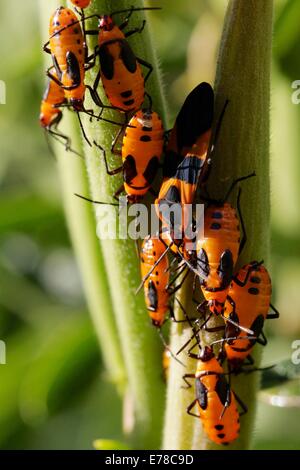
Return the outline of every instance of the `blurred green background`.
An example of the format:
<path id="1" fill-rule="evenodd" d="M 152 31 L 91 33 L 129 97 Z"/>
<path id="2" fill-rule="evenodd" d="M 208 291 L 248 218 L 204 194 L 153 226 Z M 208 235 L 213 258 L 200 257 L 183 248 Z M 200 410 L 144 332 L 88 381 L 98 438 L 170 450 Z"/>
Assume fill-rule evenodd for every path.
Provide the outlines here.
<path id="1" fill-rule="evenodd" d="M 0 448 L 35 449 L 92 448 L 92 441 L 98 437 L 116 439 L 121 438 L 121 404 L 112 385 L 106 379 L 96 341 L 83 296 L 80 279 L 67 232 L 61 205 L 55 160 L 51 157 L 38 123 L 39 107 L 44 85 L 43 59 L 39 29 L 38 0 L 1 0 L 0 5 L 0 50 L 1 66 L 0 77 L 7 85 L 7 104 L 0 106 L 0 337 L 7 344 L 7 365 L 0 365 Z M 272 87 L 272 160 L 271 169 L 272 191 L 272 275 L 274 286 L 273 302 L 281 312 L 281 319 L 266 327 L 270 341 L 264 355 L 264 365 L 291 358 L 292 342 L 300 337 L 300 309 L 299 296 L 300 274 L 300 164 L 299 160 L 300 144 L 299 124 L 300 106 L 291 104 L 292 82 L 300 78 L 300 0 L 275 0 L 276 13 L 275 21 Z M 227 0 L 174 0 L 166 3 L 164 9 L 155 15 L 154 28 L 172 117 L 176 113 L 187 92 L 201 80 L 213 81 L 218 47 Z M 299 431 L 300 411 L 295 399 L 299 391 L 299 382 L 265 392 L 260 396 L 254 440 L 256 449 L 300 449 Z M 273 401 L 289 406 L 271 406 Z"/>

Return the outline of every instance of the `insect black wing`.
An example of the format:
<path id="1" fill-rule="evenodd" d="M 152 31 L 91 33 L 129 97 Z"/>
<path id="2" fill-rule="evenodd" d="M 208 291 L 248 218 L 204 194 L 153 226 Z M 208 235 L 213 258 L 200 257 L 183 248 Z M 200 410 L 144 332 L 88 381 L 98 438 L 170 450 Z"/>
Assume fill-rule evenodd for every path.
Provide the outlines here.
<path id="1" fill-rule="evenodd" d="M 176 122 L 177 143 L 179 154 L 182 147 L 188 147 L 194 144 L 199 136 L 211 129 L 214 115 L 214 93 L 212 87 L 207 82 L 202 82 L 189 93 L 177 117 Z"/>
<path id="2" fill-rule="evenodd" d="M 191 147 L 201 135 L 211 129 L 214 115 L 214 93 L 212 87 L 207 82 L 202 82 L 189 93 L 176 119 L 175 125 L 170 136 L 170 142 L 175 142 L 176 149 L 167 149 L 164 162 L 163 173 L 164 177 L 170 177 L 174 175 L 178 166 L 182 160 L 181 152 L 184 147 Z"/>

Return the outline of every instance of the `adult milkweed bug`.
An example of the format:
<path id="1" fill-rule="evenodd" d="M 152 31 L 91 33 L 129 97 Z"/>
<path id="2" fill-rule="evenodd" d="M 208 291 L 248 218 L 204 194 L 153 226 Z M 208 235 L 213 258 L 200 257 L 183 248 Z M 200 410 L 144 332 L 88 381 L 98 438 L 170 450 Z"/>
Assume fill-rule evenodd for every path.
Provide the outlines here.
<path id="1" fill-rule="evenodd" d="M 203 82 L 198 85 L 189 93 L 182 106 L 177 116 L 173 128 L 170 133 L 163 166 L 163 177 L 166 179 L 174 176 L 180 163 L 187 154 L 194 150 L 199 157 L 204 157 L 207 153 L 211 136 L 211 131 L 214 114 L 214 93 L 210 84 Z M 163 192 L 166 193 L 165 189 Z"/>
<path id="2" fill-rule="evenodd" d="M 278 318 L 279 314 L 275 308 L 270 304 L 272 289 L 271 280 L 267 269 L 260 263 L 255 261 L 242 267 L 237 274 L 233 277 L 225 304 L 224 315 L 226 325 L 225 329 L 224 344 L 225 353 L 231 370 L 237 371 L 241 369 L 243 362 L 247 359 L 250 364 L 254 364 L 250 354 L 256 342 L 262 345 L 267 345 L 267 340 L 263 332 L 264 321 L 268 318 Z M 226 321 L 226 319 L 234 320 L 235 324 L 240 324 L 251 329 L 254 334 L 249 336 L 231 323 Z M 269 314 L 270 307 L 274 310 Z"/>
<path id="3" fill-rule="evenodd" d="M 164 179 L 158 197 L 155 202 L 157 213 L 163 224 L 162 230 L 164 240 L 174 253 L 180 254 L 180 249 L 186 261 L 191 261 L 194 256 L 194 250 L 184 250 L 192 240 L 184 236 L 193 222 L 186 213 L 185 208 L 194 203 L 197 188 L 206 181 L 211 159 L 211 151 L 216 142 L 221 124 L 228 101 L 227 100 L 219 119 L 214 139 L 212 139 L 212 125 L 214 114 L 214 93 L 212 87 L 207 83 L 203 82 L 193 89 L 186 99 L 177 117 L 168 142 L 163 170 Z M 181 227 L 179 227 L 180 239 L 174 237 L 175 231 L 171 221 L 164 218 L 164 209 L 170 208 L 175 204 L 180 204 L 182 208 L 181 217 Z"/>
<path id="4" fill-rule="evenodd" d="M 87 142 L 90 143 L 86 136 L 80 117 L 79 112 L 85 112 L 91 115 L 91 111 L 86 110 L 84 107 L 85 92 L 86 88 L 84 82 L 85 72 L 86 68 L 85 64 L 87 52 L 83 32 L 75 14 L 70 8 L 58 7 L 51 17 L 49 29 L 50 39 L 44 46 L 44 51 L 51 54 L 56 74 L 51 73 L 52 66 L 47 70 L 47 75 L 64 90 L 68 104 L 63 105 L 71 107 L 76 111 L 83 134 Z"/>
<path id="5" fill-rule="evenodd" d="M 94 143 L 103 153 L 106 168 L 108 175 L 114 175 L 123 172 L 123 183 L 119 189 L 115 192 L 114 197 L 117 198 L 124 190 L 129 203 L 138 203 L 147 192 L 152 190 L 152 184 L 159 166 L 159 162 L 163 151 L 164 141 L 164 131 L 162 121 L 157 113 L 148 109 L 144 109 L 138 111 L 131 119 L 125 128 L 125 132 L 123 137 L 121 150 L 116 149 L 118 138 L 123 130 L 123 126 L 114 141 L 112 147 L 112 152 L 122 156 L 122 166 L 114 169 L 109 168 L 105 150 L 95 142 Z M 104 204 L 99 201 L 90 201 L 98 204 Z"/>
<path id="6" fill-rule="evenodd" d="M 200 418 L 205 432 L 212 441 L 220 445 L 227 445 L 238 438 L 240 429 L 240 417 L 247 412 L 247 408 L 231 388 L 225 377 L 224 369 L 215 356 L 211 347 L 205 346 L 198 355 L 189 352 L 189 356 L 197 360 L 196 374 L 186 374 L 182 377 L 187 385 L 186 389 L 192 387 L 188 379 L 195 378 L 195 389 L 196 399 L 187 407 L 187 413 L 192 416 Z M 197 403 L 199 414 L 192 413 L 192 410 Z M 236 401 L 242 406 L 243 411 L 239 413 Z"/>

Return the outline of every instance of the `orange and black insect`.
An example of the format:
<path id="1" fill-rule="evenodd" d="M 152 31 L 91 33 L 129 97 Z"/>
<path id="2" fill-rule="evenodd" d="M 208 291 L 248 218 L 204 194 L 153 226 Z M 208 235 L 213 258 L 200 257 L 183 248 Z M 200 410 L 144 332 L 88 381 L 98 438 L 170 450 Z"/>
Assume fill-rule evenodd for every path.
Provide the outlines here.
<path id="1" fill-rule="evenodd" d="M 65 97 L 69 103 L 63 106 L 71 106 L 77 113 L 83 134 L 88 142 L 78 112 L 83 111 L 90 114 L 90 111 L 85 110 L 84 105 L 85 94 L 86 88 L 84 82 L 86 68 L 85 63 L 87 54 L 84 36 L 80 25 L 75 14 L 70 8 L 58 7 L 51 17 L 49 30 L 50 36 L 50 40 L 44 45 L 44 51 L 52 55 L 53 64 L 56 74 L 50 73 L 51 67 L 47 70 L 47 75 L 64 90 Z"/>
<path id="2" fill-rule="evenodd" d="M 56 140 L 63 144 L 64 144 L 66 150 L 76 154 L 76 155 L 81 156 L 80 154 L 71 148 L 71 143 L 70 138 L 58 130 L 58 126 L 62 119 L 63 115 L 61 107 L 63 106 L 66 101 L 64 91 L 57 83 L 50 79 L 49 78 L 44 95 L 41 104 L 40 111 L 40 115 L 39 119 L 41 127 L 46 131 L 46 136 L 49 134 Z M 49 145 L 49 148 L 52 153 L 52 147 Z M 48 145 L 49 143 L 47 138 Z"/>
<path id="3" fill-rule="evenodd" d="M 202 82 L 187 97 L 177 117 L 169 138 L 163 168 L 163 180 L 158 197 L 155 201 L 156 212 L 162 223 L 161 237 L 167 247 L 165 253 L 169 250 L 178 257 L 190 260 L 190 256 L 184 248 L 190 240 L 186 240 L 182 235 L 187 232 L 183 228 L 192 222 L 189 217 L 185 217 L 186 213 L 185 208 L 189 204 L 193 203 L 200 173 L 209 147 L 214 109 L 214 93 L 212 88 L 208 83 Z M 180 205 L 180 220 L 175 223 L 169 210 L 175 204 Z M 179 233 L 179 239 L 176 238 L 175 233 Z"/>
<path id="4" fill-rule="evenodd" d="M 114 169 L 109 169 L 105 150 L 95 142 L 94 143 L 103 153 L 107 172 L 110 176 L 123 172 L 123 183 L 114 195 L 116 199 L 123 191 L 125 191 L 128 202 L 133 203 L 139 202 L 148 191 L 152 189 L 152 184 L 159 166 L 159 162 L 163 151 L 164 139 L 164 131 L 162 121 L 157 113 L 149 109 L 139 110 L 135 115 L 134 115 L 126 126 L 124 135 L 122 141 L 122 147 L 120 151 L 116 149 L 117 140 L 123 129 L 122 127 L 112 146 L 112 152 L 122 156 L 122 166 Z M 102 204 L 102 202 L 96 201 L 91 202 Z"/>
<path id="5" fill-rule="evenodd" d="M 85 16 L 85 14 L 84 9 L 88 7 L 90 5 L 91 1 L 92 0 L 71 0 L 75 7 L 75 11 L 80 15 L 81 19 L 83 32 L 84 38 L 86 38 Z"/>
<path id="6" fill-rule="evenodd" d="M 169 262 L 167 256 L 164 256 L 161 261 L 151 273 L 144 285 L 145 302 L 151 319 L 154 326 L 159 327 L 163 325 L 167 314 L 170 310 L 170 296 L 168 287 L 170 282 Z M 148 236 L 143 242 L 140 253 L 141 267 L 141 272 L 142 278 L 146 276 L 155 264 L 165 252 L 165 246 L 160 239 Z"/>
<path id="7" fill-rule="evenodd" d="M 178 285 L 174 286 L 175 282 L 182 273 L 182 268 L 176 269 L 176 275 L 171 279 L 170 273 L 171 269 L 168 258 L 165 254 L 165 244 L 158 238 L 149 236 L 144 239 L 140 252 L 141 268 L 141 276 L 146 279 L 144 286 L 145 302 L 153 325 L 160 328 L 164 324 L 168 311 L 170 314 L 170 318 L 175 322 L 179 323 L 186 320 L 176 320 L 170 302 L 170 296 L 174 294 L 179 289 Z M 154 265 L 155 269 L 153 270 Z"/>
<path id="8" fill-rule="evenodd" d="M 174 126 L 171 132 L 167 147 L 163 169 L 163 180 L 158 197 L 155 202 L 158 215 L 164 223 L 163 206 L 167 208 L 175 204 L 181 204 L 183 209 L 185 204 L 193 204 L 200 174 L 202 170 L 207 155 L 211 134 L 211 130 L 214 111 L 214 93 L 212 87 L 207 83 L 203 82 L 196 87 L 187 97 L 178 115 Z"/>
<path id="9" fill-rule="evenodd" d="M 174 294 L 177 290 L 179 286 L 173 287 L 175 281 L 181 273 L 177 273 L 171 281 L 170 276 L 170 267 L 168 257 L 164 256 L 165 252 L 165 245 L 159 238 L 148 236 L 143 242 L 140 250 L 141 272 L 142 277 L 148 277 L 144 284 L 144 293 L 146 306 L 153 324 L 158 330 L 166 350 L 168 350 L 171 356 L 179 362 L 174 356 L 167 345 L 165 340 L 161 333 L 161 328 L 165 322 L 168 313 L 172 320 L 178 323 L 186 320 L 176 320 L 170 300 L 170 296 Z M 153 266 L 160 260 L 154 271 Z"/>
<path id="10" fill-rule="evenodd" d="M 78 8 L 82 9 L 86 8 L 90 5 L 91 1 L 92 0 L 71 0 L 72 3 Z"/>
<path id="11" fill-rule="evenodd" d="M 41 104 L 40 113 L 40 118 L 39 118 L 41 127 L 45 129 L 48 133 L 54 137 L 60 138 L 65 141 L 66 148 L 69 148 L 70 144 L 70 139 L 58 131 L 57 128 L 62 118 L 62 112 L 60 108 L 66 101 L 63 89 L 54 81 L 49 79 L 46 88 Z"/>
<path id="12" fill-rule="evenodd" d="M 224 370 L 215 356 L 212 348 L 207 346 L 197 355 L 190 352 L 189 356 L 197 360 L 197 368 L 195 374 L 185 374 L 183 378 L 189 389 L 191 385 L 188 379 L 195 379 L 195 389 L 196 399 L 187 407 L 187 413 L 192 416 L 200 418 L 204 429 L 210 439 L 217 444 L 222 445 L 227 445 L 238 438 L 240 429 L 240 416 L 247 412 L 247 408 L 231 388 L 225 377 Z M 192 413 L 192 410 L 197 403 L 199 414 Z M 242 406 L 243 411 L 239 413 L 236 401 Z"/>
<path id="13" fill-rule="evenodd" d="M 112 107 L 126 113 L 138 110 L 141 106 L 144 100 L 145 94 L 145 83 L 149 77 L 153 68 L 151 64 L 140 58 L 136 57 L 131 47 L 126 39 L 135 33 L 139 33 L 143 31 L 146 22 L 144 20 L 140 28 L 133 29 L 124 33 L 123 31 L 127 26 L 131 16 L 134 11 L 159 9 L 160 8 L 133 8 L 126 10 L 122 10 L 115 12 L 110 15 L 92 15 L 86 18 L 98 18 L 99 21 L 97 30 L 87 30 L 86 35 L 98 35 L 98 44 L 93 55 L 89 59 L 89 64 L 93 66 L 99 56 L 100 67 L 93 85 L 92 89 L 90 90 L 95 103 L 100 107 L 104 108 L 110 107 L 103 104 L 98 94 L 98 86 L 101 80 L 107 97 Z M 129 12 L 123 23 L 118 26 L 114 21 L 113 16 L 117 14 Z M 141 65 L 149 69 L 145 79 L 142 72 Z"/>
<path id="14" fill-rule="evenodd" d="M 255 175 L 255 173 L 238 179 L 233 182 L 223 201 L 217 202 L 211 202 L 205 210 L 204 215 L 204 230 L 203 235 L 198 238 L 196 247 L 197 255 L 197 266 L 196 271 L 198 275 L 201 288 L 205 301 L 197 307 L 200 312 L 207 306 L 210 313 L 203 326 L 207 324 L 212 315 L 219 315 L 223 316 L 225 303 L 234 273 L 234 269 L 239 255 L 243 249 L 247 238 L 240 206 L 240 202 L 241 188 L 239 191 L 237 199 L 237 212 L 230 203 L 225 202 L 237 183 Z M 212 330 L 215 331 L 223 327 L 217 327 Z M 240 223 L 243 236 L 241 241 L 241 236 Z"/>
<path id="15" fill-rule="evenodd" d="M 226 102 L 218 122 L 217 129 L 213 140 L 212 137 L 212 125 L 214 114 L 214 93 L 212 88 L 208 83 L 202 82 L 188 96 L 178 115 L 167 146 L 163 173 L 164 179 L 160 189 L 159 195 L 155 203 L 158 215 L 161 219 L 163 225 L 162 230 L 164 240 L 174 253 L 181 253 L 187 261 L 192 261 L 195 257 L 195 240 L 188 235 L 188 230 L 192 225 L 191 214 L 187 214 L 186 208 L 194 203 L 197 188 L 201 188 L 207 178 L 211 160 L 212 141 L 216 142 L 227 104 Z M 172 222 L 164 217 L 164 209 L 169 216 L 169 209 L 175 204 L 180 204 L 182 209 L 181 214 L 181 222 L 176 228 Z M 176 231 L 180 236 L 176 239 Z"/>
<path id="16" fill-rule="evenodd" d="M 56 72 L 56 76 L 48 72 L 49 77 L 57 83 L 65 92 L 65 96 L 70 104 L 77 110 L 82 110 L 84 105 L 85 89 L 84 81 L 85 71 L 85 49 L 84 38 L 80 24 L 72 10 L 60 6 L 51 17 L 49 30 L 50 38 L 49 42 L 44 46 L 44 50 L 52 55 L 53 63 Z"/>
<path id="17" fill-rule="evenodd" d="M 210 83 L 202 82 L 191 91 L 184 102 L 178 114 L 173 128 L 170 132 L 163 168 L 163 176 L 165 180 L 175 176 L 178 167 L 185 156 L 189 153 L 195 153 L 202 162 L 208 151 L 209 144 L 211 137 L 211 131 L 214 114 L 214 93 Z M 167 191 L 162 191 L 166 194 Z"/>
<path id="18" fill-rule="evenodd" d="M 272 306 L 271 301 L 272 286 L 270 277 L 266 268 L 261 263 L 253 262 L 242 267 L 232 281 L 230 287 L 225 306 L 224 315 L 226 324 L 224 342 L 224 348 L 230 369 L 235 371 L 240 370 L 243 363 L 247 359 L 250 365 L 254 363 L 251 354 L 253 348 L 256 342 L 262 345 L 267 345 L 267 340 L 263 332 L 264 321 L 268 318 L 278 318 L 280 313 Z M 226 319 L 232 319 L 236 324 L 240 324 L 252 330 L 254 335 L 249 335 L 242 331 L 231 323 L 226 321 Z M 273 312 L 269 312 L 271 307 Z"/>

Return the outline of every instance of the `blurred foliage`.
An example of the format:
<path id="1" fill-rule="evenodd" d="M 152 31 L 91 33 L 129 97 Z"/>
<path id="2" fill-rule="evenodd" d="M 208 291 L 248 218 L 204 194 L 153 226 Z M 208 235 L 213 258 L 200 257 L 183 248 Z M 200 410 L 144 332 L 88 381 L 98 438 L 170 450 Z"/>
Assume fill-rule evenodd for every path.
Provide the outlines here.
<path id="1" fill-rule="evenodd" d="M 103 372 L 96 341 L 83 298 L 79 276 L 70 245 L 61 205 L 54 158 L 50 154 L 37 120 L 44 81 L 37 4 L 36 0 L 5 0 L 0 3 L 0 32 L 1 80 L 5 81 L 7 88 L 7 105 L 0 105 L 0 135 L 1 149 L 0 172 L 0 286 L 0 338 L 7 343 L 7 365 L 0 365 L 0 448 L 73 448 L 91 448 L 98 437 L 97 448 L 108 448 L 121 439 L 121 404 L 112 385 L 108 383 Z M 300 201 L 300 140 L 299 129 L 300 107 L 291 103 L 292 82 L 300 78 L 300 28 L 300 4 L 298 0 L 275 0 L 276 11 L 274 41 L 272 128 L 272 272 L 274 287 L 274 302 L 281 313 L 280 320 L 267 325 L 269 344 L 265 351 L 265 365 L 291 358 L 291 343 L 300 337 L 300 313 L 299 294 L 300 274 L 300 214 L 297 206 Z M 167 94 L 173 116 L 189 90 L 200 80 L 213 81 L 216 56 L 226 2 L 218 0 L 187 1 L 173 0 L 172 7 L 167 6 L 155 15 L 154 30 L 165 79 Z M 290 408 L 271 405 L 273 396 L 286 393 L 281 390 L 266 390 L 258 409 L 258 421 L 255 436 L 255 447 L 261 449 L 299 449 L 299 407 Z M 299 385 L 298 381 L 292 392 L 297 396 Z"/>

